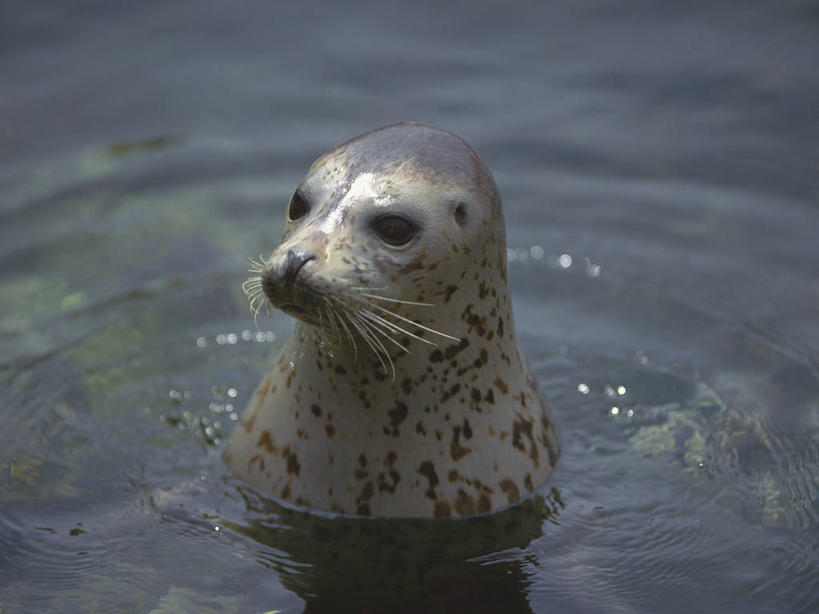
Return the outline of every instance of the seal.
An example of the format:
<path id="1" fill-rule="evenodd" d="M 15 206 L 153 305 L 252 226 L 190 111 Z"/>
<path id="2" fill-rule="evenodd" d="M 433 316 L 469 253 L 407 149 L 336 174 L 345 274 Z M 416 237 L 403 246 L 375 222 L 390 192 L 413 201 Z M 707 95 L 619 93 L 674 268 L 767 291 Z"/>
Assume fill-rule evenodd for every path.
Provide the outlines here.
<path id="1" fill-rule="evenodd" d="M 490 172 L 468 144 L 450 132 L 419 124 L 401 123 L 370 131 L 338 146 L 316 160 L 290 200 L 281 243 L 266 260 L 256 261 L 245 287 L 254 315 L 267 303 L 298 319 L 293 333 L 256 390 L 226 447 L 225 460 L 233 473 L 255 487 L 289 503 L 350 514 L 413 517 L 467 516 L 495 511 L 516 502 L 544 482 L 557 462 L 559 450 L 554 423 L 516 343 L 508 286 L 504 224 L 500 197 Z"/>

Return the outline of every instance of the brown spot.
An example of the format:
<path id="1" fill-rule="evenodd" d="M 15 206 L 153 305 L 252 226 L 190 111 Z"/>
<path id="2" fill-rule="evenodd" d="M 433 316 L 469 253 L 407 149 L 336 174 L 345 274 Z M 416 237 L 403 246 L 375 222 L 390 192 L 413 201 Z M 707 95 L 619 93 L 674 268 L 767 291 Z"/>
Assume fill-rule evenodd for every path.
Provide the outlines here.
<path id="1" fill-rule="evenodd" d="M 475 500 L 463 490 L 459 488 L 457 497 L 454 506 L 456 513 L 462 516 L 474 515 L 477 511 L 477 506 Z"/>
<path id="2" fill-rule="evenodd" d="M 293 474 L 298 476 L 300 471 L 300 465 L 298 461 L 295 453 L 289 453 L 287 456 L 286 470 L 288 474 Z"/>
<path id="3" fill-rule="evenodd" d="M 501 316 L 499 319 L 498 317 L 497 332 L 499 337 L 503 337 L 504 330 L 503 319 Z"/>
<path id="4" fill-rule="evenodd" d="M 525 476 L 524 481 L 524 487 L 526 488 L 527 492 L 531 492 L 534 488 L 531 476 L 528 472 Z"/>
<path id="5" fill-rule="evenodd" d="M 361 504 L 357 509 L 357 514 L 360 515 L 366 516 L 370 515 L 370 512 L 368 504 Z"/>
<path id="6" fill-rule="evenodd" d="M 441 404 L 456 394 L 460 391 L 461 385 L 458 383 L 452 386 L 446 391 L 445 391 L 440 400 Z"/>
<path id="7" fill-rule="evenodd" d="M 390 470 L 388 473 L 391 480 L 391 483 L 387 481 L 384 472 L 378 473 L 377 480 L 379 492 L 388 492 L 393 494 L 400 480 L 400 474 L 394 470 Z"/>
<path id="8" fill-rule="evenodd" d="M 480 494 L 478 501 L 478 513 L 488 513 L 491 508 L 491 502 L 489 498 L 486 494 Z"/>
<path id="9" fill-rule="evenodd" d="M 507 478 L 500 481 L 499 485 L 501 489 L 507 496 L 509 503 L 515 503 L 520 500 L 520 495 L 518 487 L 513 480 Z"/>
<path id="10" fill-rule="evenodd" d="M 469 340 L 466 338 L 462 338 L 458 344 L 452 344 L 445 348 L 443 355 L 446 360 L 452 360 L 456 355 L 469 346 Z"/>
<path id="11" fill-rule="evenodd" d="M 493 389 L 489 388 L 485 396 L 486 401 L 489 403 L 494 404 L 495 402 L 494 394 Z"/>
<path id="12" fill-rule="evenodd" d="M 482 337 L 486 335 L 488 329 L 486 317 L 472 313 L 473 305 L 469 304 L 465 309 L 460 318 L 469 325 L 469 332 L 471 333 L 474 328 L 478 335 Z"/>
<path id="13" fill-rule="evenodd" d="M 286 388 L 290 389 L 292 382 L 292 381 L 295 375 L 295 370 L 291 371 L 286 380 Z"/>
<path id="14" fill-rule="evenodd" d="M 322 412 L 321 413 L 321 408 L 316 404 L 312 404 L 311 406 L 311 410 L 314 416 L 319 417 L 321 416 Z"/>
<path id="15" fill-rule="evenodd" d="M 476 388 L 473 387 L 471 391 L 471 396 L 472 400 L 476 402 L 480 402 L 482 397 L 480 391 Z"/>
<path id="16" fill-rule="evenodd" d="M 358 457 L 358 461 L 361 468 L 362 468 L 366 467 L 367 463 L 367 459 L 365 455 L 363 453 Z"/>
<path id="17" fill-rule="evenodd" d="M 473 432 L 469 423 L 468 419 L 464 418 L 463 429 L 463 434 L 464 436 L 467 440 L 472 438 Z"/>
<path id="18" fill-rule="evenodd" d="M 451 517 L 451 509 L 449 503 L 444 501 L 437 501 L 434 506 L 434 510 L 433 513 L 434 517 Z"/>
<path id="19" fill-rule="evenodd" d="M 435 488 L 439 483 L 439 479 L 435 471 L 433 463 L 429 461 L 423 461 L 420 465 L 417 471 L 420 474 L 426 477 L 429 483 L 429 488 L 425 491 L 425 495 L 429 498 L 434 500 L 438 497 L 435 493 Z"/>
<path id="20" fill-rule="evenodd" d="M 426 435 L 426 432 L 424 427 L 421 421 L 418 421 L 415 427 L 416 432 L 422 435 Z"/>
<path id="21" fill-rule="evenodd" d="M 481 281 L 479 285 L 479 298 L 482 299 L 486 298 L 489 292 L 489 289 L 485 281 Z"/>
<path id="22" fill-rule="evenodd" d="M 372 497 L 374 493 L 374 489 L 372 481 L 368 481 L 364 486 L 359 496 L 356 500 L 357 504 L 363 503 L 367 503 Z"/>
<path id="23" fill-rule="evenodd" d="M 441 362 L 443 359 L 443 355 L 441 351 L 437 349 L 433 351 L 432 351 L 429 356 L 429 360 L 432 362 Z"/>
<path id="24" fill-rule="evenodd" d="M 248 472 L 250 472 L 254 463 L 258 463 L 260 471 L 264 470 L 264 460 L 260 454 L 256 454 L 248 460 Z"/>
<path id="25" fill-rule="evenodd" d="M 459 472 L 455 469 L 453 469 L 449 471 L 448 478 L 449 482 L 452 483 L 456 482 L 459 478 L 460 476 Z"/>
<path id="26" fill-rule="evenodd" d="M 408 407 L 402 401 L 397 401 L 395 407 L 387 412 L 390 417 L 390 426 L 396 427 L 403 423 L 407 416 L 408 412 Z"/>
<path id="27" fill-rule="evenodd" d="M 243 423 L 244 430 L 249 434 L 253 429 L 258 410 L 253 413 L 247 421 Z"/>
<path id="28" fill-rule="evenodd" d="M 497 377 L 494 383 L 501 393 L 506 394 L 508 394 L 509 389 L 507 384 L 499 377 Z"/>
<path id="29" fill-rule="evenodd" d="M 459 441 L 461 429 L 460 425 L 453 427 L 453 436 L 450 447 L 451 458 L 456 462 L 471 452 L 472 450 L 461 445 Z"/>
<path id="30" fill-rule="evenodd" d="M 339 374 L 342 375 L 346 374 L 346 369 L 341 365 L 339 364 L 335 366 L 334 371 Z"/>
<path id="31" fill-rule="evenodd" d="M 533 429 L 533 424 L 531 420 L 526 420 L 518 414 L 518 419 L 513 422 L 512 441 L 514 447 L 522 452 L 526 452 L 526 447 L 522 440 L 525 436 L 530 442 L 529 456 L 533 461 L 535 468 L 539 468 L 539 452 L 534 438 Z"/>
<path id="32" fill-rule="evenodd" d="M 392 467 L 395 462 L 397 458 L 397 455 L 395 451 L 389 451 L 385 460 L 385 465 L 389 467 Z"/>
<path id="33" fill-rule="evenodd" d="M 325 426 L 325 431 L 328 438 L 333 438 L 336 431 L 333 425 L 329 423 Z"/>
<path id="34" fill-rule="evenodd" d="M 444 298 L 444 302 L 447 303 L 449 302 L 453 294 L 458 290 L 458 286 L 451 284 L 449 285 L 448 285 L 446 289 L 446 293 Z"/>
<path id="35" fill-rule="evenodd" d="M 424 263 L 422 262 L 422 258 L 419 257 L 399 269 L 398 272 L 401 275 L 405 275 L 417 270 L 424 268 Z"/>
<path id="36" fill-rule="evenodd" d="M 291 495 L 289 483 L 285 485 L 280 494 L 281 498 L 286 500 L 290 498 Z"/>
<path id="37" fill-rule="evenodd" d="M 276 453 L 276 448 L 274 444 L 269 430 L 263 430 L 256 444 L 256 447 L 264 447 L 265 450 L 270 453 Z"/>
<path id="38" fill-rule="evenodd" d="M 402 390 L 406 395 L 410 395 L 412 388 L 412 383 L 410 379 L 409 378 L 405 378 L 402 382 L 401 386 Z"/>

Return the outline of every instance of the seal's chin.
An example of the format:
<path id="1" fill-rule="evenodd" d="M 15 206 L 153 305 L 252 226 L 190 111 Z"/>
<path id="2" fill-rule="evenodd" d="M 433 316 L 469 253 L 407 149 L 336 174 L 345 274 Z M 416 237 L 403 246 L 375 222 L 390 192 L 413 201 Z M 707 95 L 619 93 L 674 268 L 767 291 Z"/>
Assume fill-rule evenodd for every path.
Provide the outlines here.
<path id="1" fill-rule="evenodd" d="M 286 314 L 312 326 L 319 326 L 321 319 L 319 312 L 311 308 L 311 305 L 301 305 L 290 302 L 279 303 L 273 305 Z"/>

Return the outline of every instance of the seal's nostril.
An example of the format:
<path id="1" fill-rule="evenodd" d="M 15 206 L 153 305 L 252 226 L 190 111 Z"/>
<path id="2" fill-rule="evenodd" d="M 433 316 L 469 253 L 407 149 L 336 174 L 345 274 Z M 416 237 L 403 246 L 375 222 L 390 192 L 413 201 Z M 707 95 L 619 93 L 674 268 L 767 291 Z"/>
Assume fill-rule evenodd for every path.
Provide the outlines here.
<path id="1" fill-rule="evenodd" d="M 302 253 L 297 253 L 292 250 L 288 250 L 283 273 L 283 279 L 288 285 L 292 285 L 302 267 L 309 261 L 315 259 L 314 255 Z"/>

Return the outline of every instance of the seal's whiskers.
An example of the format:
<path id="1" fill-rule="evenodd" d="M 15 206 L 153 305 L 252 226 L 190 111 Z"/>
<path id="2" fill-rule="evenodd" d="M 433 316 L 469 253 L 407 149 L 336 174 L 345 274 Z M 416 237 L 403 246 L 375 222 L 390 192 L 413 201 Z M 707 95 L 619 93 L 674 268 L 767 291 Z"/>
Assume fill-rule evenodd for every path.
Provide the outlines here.
<path id="1" fill-rule="evenodd" d="M 385 330 L 385 326 L 372 319 L 366 313 L 362 312 L 359 315 L 365 318 L 369 326 L 375 331 L 381 334 L 385 338 L 398 347 L 406 353 L 411 355 L 411 351 L 388 334 L 390 333 L 389 329 Z"/>
<path id="2" fill-rule="evenodd" d="M 350 340 L 353 347 L 354 353 L 354 360 L 357 360 L 357 356 L 358 354 L 357 349 L 357 345 L 354 337 L 351 331 L 345 322 L 345 320 L 342 315 L 346 315 L 348 319 L 350 314 L 345 311 L 341 316 L 339 314 L 338 320 L 344 329 L 347 335 Z"/>
<path id="3" fill-rule="evenodd" d="M 372 333 L 367 330 L 363 321 L 355 313 L 350 313 L 350 322 L 359 333 L 366 343 L 371 349 L 379 361 L 385 374 L 389 373 L 382 357 L 382 351 L 386 354 L 392 368 L 392 362 L 386 350 L 380 342 L 374 337 Z M 393 379 L 394 377 L 394 367 L 393 370 Z M 378 346 L 380 346 L 380 351 Z"/>
<path id="4" fill-rule="evenodd" d="M 398 299 L 381 296 L 363 292 L 361 292 L 360 295 L 368 298 L 402 304 L 414 306 L 434 307 L 434 304 L 428 303 L 409 301 Z"/>
<path id="5" fill-rule="evenodd" d="M 370 304 L 373 308 L 390 315 L 402 321 L 426 331 L 455 341 L 460 341 L 460 339 L 421 324 L 378 305 Z"/>
<path id="6" fill-rule="evenodd" d="M 264 269 L 264 258 L 262 254 L 260 254 L 258 260 L 252 256 L 248 258 L 251 264 L 251 268 L 248 270 L 249 272 L 262 273 Z"/>
<path id="7" fill-rule="evenodd" d="M 257 319 L 260 312 L 265 303 L 262 286 L 261 276 L 252 276 L 242 284 L 242 288 L 249 302 L 249 307 L 254 319 L 254 323 L 258 331 Z M 257 272 L 251 269 L 250 272 Z"/>
<path id="8" fill-rule="evenodd" d="M 366 309 L 362 309 L 361 312 L 364 316 L 371 320 L 379 323 L 387 327 L 394 332 L 405 334 L 413 338 L 429 345 L 436 346 L 437 344 L 405 329 Z"/>

